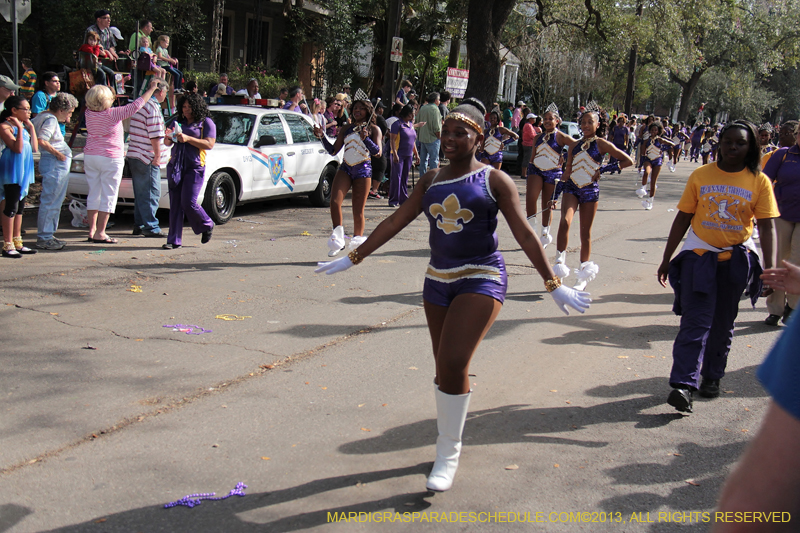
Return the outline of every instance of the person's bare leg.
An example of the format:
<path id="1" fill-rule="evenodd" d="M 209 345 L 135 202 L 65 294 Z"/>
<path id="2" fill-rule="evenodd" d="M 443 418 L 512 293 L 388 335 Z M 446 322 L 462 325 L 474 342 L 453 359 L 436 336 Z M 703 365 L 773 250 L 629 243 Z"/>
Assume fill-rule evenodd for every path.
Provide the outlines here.
<path id="1" fill-rule="evenodd" d="M 591 254 L 591 230 L 598 206 L 598 202 L 588 202 L 579 205 L 580 232 L 581 244 L 580 257 L 581 263 L 589 261 Z"/>
<path id="2" fill-rule="evenodd" d="M 110 213 L 108 212 L 98 211 L 97 216 L 97 222 L 95 231 L 94 236 L 95 239 L 108 239 L 106 232 L 107 223 L 109 219 Z"/>
<path id="3" fill-rule="evenodd" d="M 654 197 L 656 193 L 656 185 L 659 174 L 660 174 L 661 166 L 652 166 L 652 172 L 650 188 L 650 198 Z"/>
<path id="4" fill-rule="evenodd" d="M 98 214 L 98 210 L 87 210 L 87 220 L 89 232 L 88 236 L 90 239 L 95 238 L 97 225 Z"/>
<path id="5" fill-rule="evenodd" d="M 557 239 L 556 243 L 558 252 L 564 252 L 568 246 L 569 234 L 570 227 L 575 211 L 578 207 L 578 201 L 577 197 L 568 193 L 564 193 L 562 203 L 561 220 L 559 225 Z"/>
<path id="6" fill-rule="evenodd" d="M 354 222 L 354 236 L 363 236 L 365 227 L 365 215 L 364 211 L 368 196 L 370 183 L 367 179 L 357 179 L 352 181 L 352 207 Z"/>
<path id="7" fill-rule="evenodd" d="M 538 206 L 537 202 L 543 187 L 543 178 L 536 174 L 530 174 L 526 180 L 526 213 L 528 217 L 530 217 L 537 214 Z"/>
<path id="8" fill-rule="evenodd" d="M 553 199 L 553 195 L 556 185 L 544 182 L 543 184 L 541 196 L 542 214 L 542 227 L 549 227 L 552 219 L 552 210 L 548 208 L 550 203 Z"/>
<path id="9" fill-rule="evenodd" d="M 351 186 L 352 180 L 345 172 L 340 170 L 336 173 L 332 184 L 330 210 L 332 222 L 332 226 L 335 228 L 343 225 L 342 206 L 344 199 Z"/>

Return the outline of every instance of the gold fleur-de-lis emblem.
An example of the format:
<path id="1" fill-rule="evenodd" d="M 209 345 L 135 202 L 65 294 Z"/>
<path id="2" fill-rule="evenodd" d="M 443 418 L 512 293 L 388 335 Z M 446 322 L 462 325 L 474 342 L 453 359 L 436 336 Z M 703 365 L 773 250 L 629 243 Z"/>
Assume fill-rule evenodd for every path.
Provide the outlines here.
<path id="1" fill-rule="evenodd" d="M 459 218 L 464 224 L 471 221 L 474 217 L 474 213 L 468 209 L 462 209 L 458 198 L 453 192 L 440 204 L 435 203 L 430 206 L 429 212 L 433 218 L 437 219 L 437 227 L 442 230 L 445 234 L 457 233 L 463 230 L 463 224 L 459 223 Z"/>

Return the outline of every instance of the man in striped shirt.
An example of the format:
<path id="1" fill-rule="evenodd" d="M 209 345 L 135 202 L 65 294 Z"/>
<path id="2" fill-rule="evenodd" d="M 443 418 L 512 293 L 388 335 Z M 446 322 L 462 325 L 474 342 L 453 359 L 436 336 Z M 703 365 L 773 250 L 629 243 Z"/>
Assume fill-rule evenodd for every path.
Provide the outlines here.
<path id="1" fill-rule="evenodd" d="M 160 227 L 156 214 L 161 194 L 161 177 L 160 168 L 164 146 L 165 126 L 161 106 L 167 95 L 167 84 L 160 80 L 153 95 L 145 105 L 131 117 L 129 146 L 126 156 L 132 179 L 134 194 L 134 225 L 133 234 L 156 238 L 165 236 Z"/>

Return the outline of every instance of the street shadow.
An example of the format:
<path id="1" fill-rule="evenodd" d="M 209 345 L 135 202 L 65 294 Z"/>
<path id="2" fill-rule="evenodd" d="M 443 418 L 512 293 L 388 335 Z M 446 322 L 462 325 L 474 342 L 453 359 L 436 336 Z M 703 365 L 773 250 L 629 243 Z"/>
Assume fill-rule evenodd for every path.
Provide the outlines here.
<path id="1" fill-rule="evenodd" d="M 422 306 L 423 301 L 421 291 L 415 291 L 406 293 L 387 294 L 343 297 L 337 301 L 341 303 L 357 305 L 366 304 L 383 304 L 389 302 L 397 303 L 407 305 Z"/>
<path id="2" fill-rule="evenodd" d="M 624 293 L 603 295 L 598 298 L 593 298 L 593 304 L 610 303 L 643 304 L 644 305 L 662 305 L 669 306 L 670 310 L 674 300 L 674 293 L 670 292 L 658 292 L 660 293 L 640 294 Z"/>
<path id="3" fill-rule="evenodd" d="M 48 533 L 76 533 L 106 531 L 130 531 L 165 532 L 188 531 L 199 533 L 212 532 L 260 533 L 266 531 L 273 533 L 289 532 L 314 528 L 330 523 L 329 514 L 372 513 L 384 511 L 395 513 L 419 512 L 430 507 L 431 503 L 425 499 L 431 496 L 430 492 L 405 493 L 386 498 L 364 501 L 357 501 L 351 504 L 278 517 L 269 521 L 248 521 L 244 513 L 258 513 L 268 517 L 277 513 L 269 509 L 274 506 L 342 489 L 351 489 L 371 483 L 408 476 L 427 476 L 432 464 L 428 462 L 408 467 L 338 476 L 316 480 L 297 486 L 271 492 L 247 494 L 243 497 L 234 496 L 222 501 L 205 501 L 200 505 L 190 509 L 183 506 L 167 509 L 160 505 L 134 509 L 110 515 L 101 515 L 82 523 L 49 530 Z"/>
<path id="4" fill-rule="evenodd" d="M 604 403 L 588 407 L 574 406 L 551 408 L 532 408 L 526 405 L 510 405 L 484 410 L 470 412 L 464 430 L 465 440 L 470 446 L 515 443 L 537 443 L 558 444 L 591 448 L 607 447 L 608 442 L 581 439 L 580 430 L 598 424 L 633 423 L 636 429 L 651 429 L 665 426 L 675 420 L 681 419 L 682 415 L 675 413 L 645 414 L 641 412 L 663 404 L 664 398 L 652 396 L 632 398 Z M 393 452 L 430 445 L 435 441 L 437 432 L 435 419 L 427 419 L 389 429 L 382 434 L 341 445 L 337 451 L 349 455 L 363 455 Z M 569 432 L 570 436 L 550 436 Z"/>
<path id="5" fill-rule="evenodd" d="M 2 504 L 0 507 L 0 533 L 1 533 L 10 529 L 20 522 L 27 516 L 33 514 L 34 511 L 29 508 L 15 504 Z"/>

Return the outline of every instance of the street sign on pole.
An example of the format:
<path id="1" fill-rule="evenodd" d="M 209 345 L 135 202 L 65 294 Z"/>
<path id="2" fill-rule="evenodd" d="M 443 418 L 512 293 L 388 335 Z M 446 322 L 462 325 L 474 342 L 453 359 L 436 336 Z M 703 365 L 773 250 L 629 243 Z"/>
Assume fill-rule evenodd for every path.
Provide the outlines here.
<path id="1" fill-rule="evenodd" d="M 445 85 L 445 89 L 450 93 L 452 97 L 459 98 L 463 98 L 468 84 L 469 74 L 469 70 L 459 69 L 451 67 L 447 69 L 447 76 Z"/>
<path id="2" fill-rule="evenodd" d="M 21 24 L 31 13 L 31 0 L 0 0 L 0 13 L 7 22 L 12 22 L 12 4 L 15 4 L 16 21 Z"/>
<path id="3" fill-rule="evenodd" d="M 15 82 L 19 79 L 18 36 L 18 24 L 24 21 L 31 13 L 31 0 L 0 0 L 0 12 L 6 20 L 12 24 L 12 30 L 13 78 Z"/>
<path id="4" fill-rule="evenodd" d="M 403 55 L 403 39 L 399 37 L 393 37 L 391 51 L 390 56 L 390 60 L 396 62 L 401 62 Z"/>

